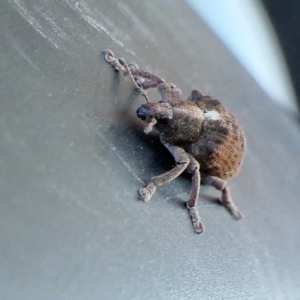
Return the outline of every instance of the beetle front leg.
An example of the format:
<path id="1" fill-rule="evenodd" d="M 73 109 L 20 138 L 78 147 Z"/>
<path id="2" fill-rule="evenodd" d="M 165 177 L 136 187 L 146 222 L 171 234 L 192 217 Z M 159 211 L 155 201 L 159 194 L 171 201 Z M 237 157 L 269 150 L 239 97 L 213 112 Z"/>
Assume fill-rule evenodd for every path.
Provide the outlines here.
<path id="1" fill-rule="evenodd" d="M 131 71 L 136 69 L 136 65 L 132 64 L 130 68 L 123 58 L 116 59 L 113 52 L 109 49 L 106 50 L 102 51 L 102 55 L 103 54 L 105 59 L 111 66 L 115 68 L 116 71 L 122 71 L 124 76 L 128 76 L 135 87 L 141 94 L 146 100 L 148 102 L 150 101 L 149 100 L 146 92 L 137 81 L 135 77 L 133 75 Z"/>
<path id="2" fill-rule="evenodd" d="M 171 181 L 180 175 L 187 167 L 190 161 L 189 155 L 180 147 L 172 145 L 173 144 L 165 143 L 163 142 L 164 146 L 168 149 L 173 156 L 175 160 L 177 165 L 171 170 L 161 175 L 152 178 L 152 182 L 145 187 L 140 189 L 139 192 L 140 198 L 145 202 L 149 202 L 151 198 L 155 192 L 157 186 L 167 183 Z"/>
<path id="3" fill-rule="evenodd" d="M 175 102 L 181 100 L 181 90 L 177 88 L 174 84 L 170 83 L 171 84 L 163 82 L 157 86 L 157 89 L 161 97 L 161 101 L 168 102 Z"/>
<path id="4" fill-rule="evenodd" d="M 160 94 L 163 101 L 176 101 L 181 99 L 181 90 L 177 88 L 174 84 L 170 83 L 165 83 L 164 79 L 147 71 L 141 69 L 134 63 L 127 65 L 124 59 L 121 58 L 117 59 L 114 55 L 114 53 L 109 49 L 102 51 L 102 53 L 106 61 L 117 71 L 122 72 L 124 76 L 128 76 L 138 91 L 145 97 L 148 103 L 148 97 L 145 90 L 151 88 L 157 88 Z"/>

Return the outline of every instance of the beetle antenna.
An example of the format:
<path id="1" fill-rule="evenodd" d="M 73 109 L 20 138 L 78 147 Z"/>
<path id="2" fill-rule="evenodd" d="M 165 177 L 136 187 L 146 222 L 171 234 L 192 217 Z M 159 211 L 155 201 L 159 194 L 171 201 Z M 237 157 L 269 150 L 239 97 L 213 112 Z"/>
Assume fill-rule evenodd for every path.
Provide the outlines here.
<path id="1" fill-rule="evenodd" d="M 149 99 L 145 90 L 140 87 L 136 81 L 134 77 L 131 72 L 131 71 L 126 62 L 123 58 L 119 58 L 118 61 L 120 64 L 125 70 L 124 75 L 128 75 L 130 79 L 136 88 L 146 100 L 148 103 L 149 101 Z"/>

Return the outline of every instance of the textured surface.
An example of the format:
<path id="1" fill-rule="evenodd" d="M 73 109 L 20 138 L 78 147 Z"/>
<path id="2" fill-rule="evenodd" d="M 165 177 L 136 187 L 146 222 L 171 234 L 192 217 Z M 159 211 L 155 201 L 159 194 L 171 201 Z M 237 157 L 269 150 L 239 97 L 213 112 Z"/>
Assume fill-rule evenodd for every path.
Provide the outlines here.
<path id="1" fill-rule="evenodd" d="M 130 1 L 41 1 L 1 0 L 0 5 L 0 102 L 0 203 L 0 299 L 248 299 L 300 299 L 300 218 L 299 184 L 300 136 L 298 124 L 284 114 L 264 95 L 251 78 L 187 6 L 182 1 L 145 1 L 135 5 Z M 160 189 L 148 205 L 137 200 L 137 191 L 149 176 L 159 174 L 172 167 L 173 161 L 154 136 L 150 137 L 143 134 L 143 126 L 134 113 L 144 100 L 133 90 L 130 82 L 116 75 L 100 55 L 100 49 L 111 48 L 118 54 L 180 86 L 186 99 L 192 89 L 197 88 L 221 101 L 237 116 L 245 131 L 248 139 L 245 163 L 239 175 L 229 182 L 233 197 L 246 217 L 240 222 L 233 221 L 224 208 L 211 201 L 214 189 L 202 188 L 199 207 L 207 231 L 201 236 L 195 234 L 188 222 L 189 216 L 182 204 L 189 196 L 190 178 L 183 176 Z M 154 92 L 148 95 L 153 99 L 158 95 Z"/>

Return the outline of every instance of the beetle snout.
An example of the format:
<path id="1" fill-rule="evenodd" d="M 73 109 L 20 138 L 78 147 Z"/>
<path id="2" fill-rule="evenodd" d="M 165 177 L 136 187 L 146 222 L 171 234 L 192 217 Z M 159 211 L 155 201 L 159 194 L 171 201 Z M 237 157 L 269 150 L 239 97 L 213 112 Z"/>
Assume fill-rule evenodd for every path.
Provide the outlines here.
<path id="1" fill-rule="evenodd" d="M 138 108 L 137 112 L 137 116 L 142 120 L 144 121 L 148 118 L 149 114 L 149 109 L 147 107 L 143 106 L 139 107 L 141 108 Z"/>

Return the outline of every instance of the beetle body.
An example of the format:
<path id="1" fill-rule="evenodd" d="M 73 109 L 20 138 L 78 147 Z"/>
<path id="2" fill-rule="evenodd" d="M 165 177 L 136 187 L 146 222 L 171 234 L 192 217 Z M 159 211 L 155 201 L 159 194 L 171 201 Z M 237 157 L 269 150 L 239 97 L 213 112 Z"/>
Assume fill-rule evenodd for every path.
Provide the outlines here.
<path id="1" fill-rule="evenodd" d="M 241 166 L 243 158 L 245 146 L 245 136 L 243 131 L 235 118 L 218 100 L 214 100 L 210 97 L 198 93 L 197 99 L 193 101 L 189 99 L 185 101 L 179 100 L 171 103 L 167 102 L 169 111 L 166 110 L 166 102 L 161 102 L 144 104 L 137 110 L 143 109 L 148 111 L 148 118 L 156 118 L 157 122 L 154 126 L 160 133 L 163 139 L 169 143 L 173 143 L 181 147 L 187 152 L 191 154 L 200 163 L 202 172 L 227 180 L 238 172 Z M 197 94 L 197 91 L 192 92 Z"/>
<path id="2" fill-rule="evenodd" d="M 200 183 L 213 186 L 221 192 L 221 200 L 223 204 L 235 219 L 240 219 L 241 215 L 233 201 L 226 180 L 238 172 L 242 164 L 245 147 L 245 135 L 237 120 L 220 102 L 202 94 L 196 90 L 192 91 L 189 97 L 186 101 L 181 100 L 181 92 L 174 84 L 166 82 L 161 78 L 139 68 L 134 64 L 127 65 L 123 59 L 116 59 L 111 50 L 105 50 L 103 53 L 107 62 L 111 64 L 117 71 L 123 72 L 124 76 L 128 76 L 147 101 L 137 109 L 137 116 L 148 125 L 144 132 L 149 133 L 154 127 L 160 134 L 160 140 L 173 156 L 177 165 L 174 168 L 163 174 L 152 178 L 152 180 L 147 186 L 140 189 L 138 194 L 147 203 L 155 192 L 157 187 L 178 177 L 182 172 L 186 171 L 192 175 L 192 187 L 190 197 L 187 204 L 194 228 L 197 233 L 202 233 L 204 229 L 196 206 L 200 189 Z M 157 88 L 161 99 L 157 102 L 150 102 L 145 90 L 149 88 Z"/>

